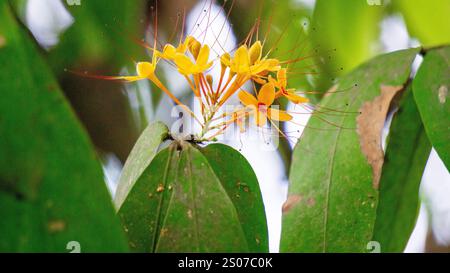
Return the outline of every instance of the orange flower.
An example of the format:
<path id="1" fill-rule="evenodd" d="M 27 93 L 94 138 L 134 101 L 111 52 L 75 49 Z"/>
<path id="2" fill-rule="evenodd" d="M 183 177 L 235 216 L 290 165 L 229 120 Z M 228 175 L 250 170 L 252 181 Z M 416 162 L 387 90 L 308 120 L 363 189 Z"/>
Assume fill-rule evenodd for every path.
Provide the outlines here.
<path id="1" fill-rule="evenodd" d="M 204 72 L 212 66 L 213 62 L 208 62 L 209 58 L 210 50 L 207 45 L 204 45 L 199 49 L 198 54 L 195 50 L 193 54 L 197 62 L 193 63 L 189 57 L 184 54 L 178 53 L 175 56 L 174 61 L 177 66 L 180 73 L 186 76 L 189 75 L 194 75 L 199 74 Z"/>
<path id="2" fill-rule="evenodd" d="M 257 41 L 251 46 L 249 50 L 246 44 L 238 48 L 235 53 L 232 59 L 228 53 L 226 53 L 221 57 L 222 75 L 224 74 L 224 68 L 229 67 L 231 76 L 237 75 L 236 79 L 232 85 L 226 91 L 219 104 L 220 106 L 227 100 L 247 81 L 251 79 L 260 84 L 264 84 L 267 82 L 264 78 L 268 73 L 280 70 L 280 62 L 276 59 L 268 59 L 262 56 L 262 45 L 260 41 Z"/>
<path id="3" fill-rule="evenodd" d="M 175 58 L 177 54 L 185 54 L 186 52 L 194 43 L 197 44 L 198 42 L 196 39 L 191 36 L 187 36 L 183 43 L 180 43 L 178 47 L 176 49 L 173 45 L 169 44 L 165 44 L 163 51 L 158 53 L 158 56 L 166 60 L 173 61 Z"/>
<path id="4" fill-rule="evenodd" d="M 289 100 L 295 104 L 304 103 L 310 102 L 309 101 L 309 99 L 299 96 L 295 94 L 295 89 L 287 89 L 287 71 L 284 67 L 283 69 L 279 70 L 277 74 L 277 79 L 275 79 L 271 76 L 269 76 L 269 82 L 273 84 L 278 90 L 278 91 L 275 96 L 277 98 L 284 96 L 285 97 Z"/>
<path id="5" fill-rule="evenodd" d="M 251 112 L 254 116 L 255 124 L 260 127 L 264 126 L 266 124 L 267 120 L 288 121 L 292 119 L 292 116 L 285 111 L 276 109 L 270 107 L 273 103 L 275 99 L 275 86 L 271 83 L 266 83 L 260 90 L 258 94 L 257 98 L 251 94 L 245 91 L 241 91 L 238 95 L 240 100 L 245 106 L 250 108 Z"/>
<path id="6" fill-rule="evenodd" d="M 238 48 L 233 58 L 231 59 L 224 58 L 222 61 L 230 68 L 231 72 L 247 77 L 259 79 L 261 73 L 269 71 L 278 71 L 280 68 L 279 61 L 275 59 L 270 59 L 262 58 L 262 46 L 260 41 L 256 41 L 249 50 L 246 44 Z"/>

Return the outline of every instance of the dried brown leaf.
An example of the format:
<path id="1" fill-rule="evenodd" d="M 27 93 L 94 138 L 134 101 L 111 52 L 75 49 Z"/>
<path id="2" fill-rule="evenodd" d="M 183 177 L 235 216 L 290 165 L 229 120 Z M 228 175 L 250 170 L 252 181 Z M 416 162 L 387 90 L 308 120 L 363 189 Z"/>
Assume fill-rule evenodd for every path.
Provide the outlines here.
<path id="1" fill-rule="evenodd" d="M 357 119 L 357 132 L 359 136 L 361 149 L 372 169 L 373 177 L 373 187 L 377 190 L 379 187 L 379 183 L 381 176 L 381 172 L 384 161 L 384 153 L 382 147 L 382 132 L 389 109 L 390 109 L 391 103 L 394 98 L 399 92 L 403 90 L 403 86 L 381 86 L 381 95 L 371 101 L 367 101 L 360 109 L 360 114 Z"/>

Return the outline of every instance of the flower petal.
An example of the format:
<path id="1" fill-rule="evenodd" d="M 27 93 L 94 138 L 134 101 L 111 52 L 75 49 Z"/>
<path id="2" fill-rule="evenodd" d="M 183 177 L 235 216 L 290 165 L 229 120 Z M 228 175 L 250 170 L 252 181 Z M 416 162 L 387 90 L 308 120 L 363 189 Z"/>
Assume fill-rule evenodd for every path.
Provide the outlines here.
<path id="1" fill-rule="evenodd" d="M 309 101 L 309 99 L 302 97 L 290 92 L 288 92 L 285 96 L 286 98 L 295 104 L 304 103 L 310 102 Z"/>
<path id="2" fill-rule="evenodd" d="M 275 89 L 273 84 L 271 83 L 267 83 L 261 88 L 258 94 L 258 102 L 265 104 L 266 106 L 270 106 L 274 102 L 275 96 Z"/>
<path id="3" fill-rule="evenodd" d="M 194 43 L 198 41 L 192 36 L 190 35 L 186 37 L 184 41 L 184 44 L 188 47 L 190 47 L 192 43 Z"/>
<path id="4" fill-rule="evenodd" d="M 222 55 L 220 59 L 221 61 L 221 65 L 225 67 L 229 67 L 230 66 L 231 58 L 229 53 L 226 53 Z"/>
<path id="5" fill-rule="evenodd" d="M 266 59 L 265 61 L 267 62 L 267 66 L 268 66 L 267 70 L 270 71 L 279 71 L 281 68 L 279 60 L 275 59 Z"/>
<path id="6" fill-rule="evenodd" d="M 196 60 L 197 65 L 202 66 L 206 64 L 207 64 L 209 58 L 210 50 L 208 46 L 206 45 L 204 45 L 200 50 L 200 51 Z"/>
<path id="7" fill-rule="evenodd" d="M 233 72 L 239 72 L 248 71 L 249 67 L 249 57 L 248 50 L 246 45 L 243 45 L 236 51 L 233 59 L 232 62 L 233 69 L 236 70 Z"/>
<path id="8" fill-rule="evenodd" d="M 174 46 L 168 44 L 164 47 L 163 52 L 164 53 L 160 56 L 165 59 L 172 60 L 175 56 L 177 52 L 177 51 Z"/>
<path id="9" fill-rule="evenodd" d="M 182 54 L 176 54 L 174 61 L 181 73 L 183 73 L 184 75 L 191 74 L 189 73 L 194 65 L 192 62 L 186 55 Z"/>
<path id="10" fill-rule="evenodd" d="M 191 53 L 194 57 L 196 59 L 198 58 L 199 52 L 201 48 L 201 43 L 194 39 L 191 39 L 189 42 L 189 49 Z"/>
<path id="11" fill-rule="evenodd" d="M 138 62 L 136 66 L 137 73 L 139 77 L 147 77 L 154 73 L 155 69 L 154 65 L 152 63 L 146 62 Z"/>
<path id="12" fill-rule="evenodd" d="M 267 110 L 267 114 L 270 119 L 278 121 L 288 121 L 292 120 L 293 117 L 285 111 L 272 108 L 270 108 Z"/>
<path id="13" fill-rule="evenodd" d="M 242 104 L 243 104 L 246 106 L 252 106 L 257 107 L 258 101 L 253 95 L 245 91 L 240 91 L 242 92 L 239 92 L 238 96 Z"/>
<path id="14" fill-rule="evenodd" d="M 203 73 L 207 70 L 211 68 L 213 64 L 213 62 L 211 62 L 206 64 L 199 66 L 201 65 L 195 65 L 192 71 L 190 72 L 193 74 L 198 74 Z"/>
<path id="15" fill-rule="evenodd" d="M 254 43 L 249 50 L 249 52 L 250 64 L 254 64 L 255 62 L 260 60 L 262 55 L 262 46 L 260 41 L 258 41 Z"/>
<path id="16" fill-rule="evenodd" d="M 261 85 L 263 85 L 267 83 L 268 82 L 264 79 L 260 77 L 255 77 L 257 76 L 253 77 L 252 76 L 252 80 Z"/>
<path id="17" fill-rule="evenodd" d="M 180 53 L 185 54 L 188 48 L 185 44 L 180 44 L 176 49 L 176 53 Z"/>
<path id="18" fill-rule="evenodd" d="M 284 67 L 283 69 L 280 69 L 277 73 L 277 78 L 281 89 L 282 88 L 286 88 L 287 84 L 287 71 Z"/>

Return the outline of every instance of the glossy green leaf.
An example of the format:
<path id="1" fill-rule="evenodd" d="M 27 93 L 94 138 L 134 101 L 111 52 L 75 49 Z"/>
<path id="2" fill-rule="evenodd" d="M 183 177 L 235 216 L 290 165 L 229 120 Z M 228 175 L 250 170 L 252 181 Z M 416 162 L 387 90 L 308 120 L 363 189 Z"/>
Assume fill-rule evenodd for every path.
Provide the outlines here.
<path id="1" fill-rule="evenodd" d="M 124 202 L 119 212 L 124 228 L 128 235 L 130 248 L 137 252 L 248 252 L 249 248 L 235 208 L 232 201 L 203 154 L 188 143 L 173 144 L 159 153 L 140 177 Z"/>
<path id="2" fill-rule="evenodd" d="M 231 200 L 236 208 L 240 222 L 246 237 L 250 252 L 269 252 L 267 224 L 263 202 L 257 178 L 251 166 L 248 162 L 239 152 L 228 146 L 221 144 L 212 144 L 201 150 L 219 179 Z"/>
<path id="3" fill-rule="evenodd" d="M 156 122 L 149 125 L 143 132 L 139 138 L 126 161 L 120 177 L 114 201 L 116 208 L 119 209 L 137 180 L 151 162 L 156 154 L 161 143 L 167 138 L 169 133 L 166 125 L 160 122 Z"/>
<path id="4" fill-rule="evenodd" d="M 313 18 L 313 29 L 311 33 L 315 47 L 319 51 L 318 57 L 321 68 L 327 77 L 322 77 L 321 88 L 327 88 L 333 83 L 333 79 L 351 70 L 365 61 L 374 56 L 373 44 L 377 41 L 379 32 L 379 22 L 383 10 L 383 6 L 370 6 L 365 0 L 317 0 Z"/>
<path id="5" fill-rule="evenodd" d="M 397 10 L 401 12 L 406 22 L 409 31 L 412 36 L 419 39 L 422 44 L 427 47 L 448 44 L 450 43 L 450 18 L 448 15 L 450 12 L 450 1 L 446 0 L 396 0 L 392 2 Z"/>
<path id="6" fill-rule="evenodd" d="M 102 170 L 87 136 L 67 103 L 49 69 L 39 54 L 34 42 L 18 24 L 6 1 L 0 1 L 0 66 L 0 88 L 2 95 L 0 102 L 0 232 L 2 236 L 0 243 L 0 252 L 70 252 L 65 248 L 70 241 L 76 241 L 81 245 L 81 252 L 120 252 L 127 251 L 127 243 L 104 182 Z"/>
<path id="7" fill-rule="evenodd" d="M 413 83 L 414 96 L 417 104 L 428 136 L 433 146 L 449 171 L 450 169 L 450 97 L 449 93 L 450 85 L 450 46 L 428 52 L 421 66 Z"/>
<path id="8" fill-rule="evenodd" d="M 386 150 L 385 159 L 380 184 L 379 200 L 374 231 L 373 240 L 380 243 L 382 252 L 403 252 L 414 228 L 416 222 L 419 206 L 419 190 L 423 172 L 431 149 L 431 146 L 427 137 L 416 105 L 413 97 L 411 85 L 405 92 L 404 97 L 400 103 L 399 109 L 393 119 L 390 129 L 388 145 Z"/>
<path id="9" fill-rule="evenodd" d="M 326 113 L 315 112 L 294 151 L 291 169 L 289 195 L 284 207 L 281 247 L 282 252 L 365 252 L 367 244 L 372 238 L 378 195 L 375 176 L 380 171 L 370 165 L 367 158 L 374 155 L 369 153 L 363 154 L 360 143 L 368 145 L 372 139 L 381 139 L 381 132 L 371 135 L 366 131 L 357 133 L 357 118 L 366 124 L 379 123 L 383 124 L 386 117 L 381 115 L 370 116 L 363 106 L 370 105 L 377 109 L 379 98 L 394 95 L 392 89 L 385 86 L 400 87 L 406 83 L 410 74 L 412 63 L 419 49 L 410 49 L 380 56 L 361 66 L 343 78 L 335 88 L 348 91 L 341 93 L 328 93 L 319 106 L 325 109 L 338 109 L 339 112 Z M 388 101 L 383 104 L 384 108 L 389 106 Z M 361 110 L 363 115 L 357 115 Z M 377 151 L 382 150 L 380 145 Z"/>

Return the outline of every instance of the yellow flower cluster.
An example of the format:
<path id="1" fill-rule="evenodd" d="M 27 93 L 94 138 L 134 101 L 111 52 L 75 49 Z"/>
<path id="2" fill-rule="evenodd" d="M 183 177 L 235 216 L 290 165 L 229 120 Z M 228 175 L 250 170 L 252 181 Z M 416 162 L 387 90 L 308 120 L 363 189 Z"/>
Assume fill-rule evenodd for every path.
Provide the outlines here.
<path id="1" fill-rule="evenodd" d="M 288 121 L 293 118 L 289 113 L 272 107 L 276 98 L 284 97 L 296 104 L 307 103 L 308 99 L 295 94 L 295 89 L 287 89 L 287 69 L 282 67 L 282 63 L 278 60 L 263 55 L 263 44 L 259 41 L 254 42 L 251 46 L 243 45 L 236 50 L 233 55 L 226 53 L 215 60 L 210 61 L 210 49 L 208 45 L 203 44 L 189 35 L 176 47 L 170 44 L 165 45 L 161 51 L 151 48 L 153 52 L 152 61 L 137 63 L 137 76 L 114 77 L 114 78 L 131 82 L 146 79 L 150 80 L 173 100 L 191 114 L 202 125 L 202 131 L 197 137 L 199 141 L 210 140 L 224 132 L 230 124 L 236 124 L 241 128 L 241 132 L 245 131 L 243 124 L 244 120 L 253 117 L 256 125 L 262 127 L 269 121 Z M 181 103 L 158 78 L 155 73 L 159 60 L 165 60 L 174 66 L 180 74 L 184 76 L 195 96 L 200 102 L 202 113 L 202 119 L 198 118 L 189 108 Z M 220 108 L 224 105 L 227 100 L 237 92 L 240 100 L 244 107 L 240 107 L 234 111 L 216 117 Z M 256 96 L 242 90 L 243 85 L 249 81 L 253 81 L 261 86 L 260 91 L 255 90 Z M 217 85 L 213 85 L 214 79 L 208 72 L 216 64 L 220 63 L 221 69 L 220 77 Z M 211 124 L 219 119 L 224 119 L 221 123 L 212 126 Z M 211 130 L 216 130 L 213 136 L 206 137 Z"/>

